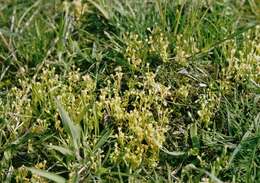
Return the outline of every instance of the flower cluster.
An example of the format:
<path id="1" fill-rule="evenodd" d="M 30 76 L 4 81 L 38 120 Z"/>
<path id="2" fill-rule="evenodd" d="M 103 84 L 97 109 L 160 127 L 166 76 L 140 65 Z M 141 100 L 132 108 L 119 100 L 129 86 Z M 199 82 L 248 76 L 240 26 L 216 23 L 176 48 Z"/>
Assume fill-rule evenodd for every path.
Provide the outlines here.
<path id="1" fill-rule="evenodd" d="M 125 165 L 132 169 L 136 169 L 142 164 L 148 167 L 154 167 L 158 161 L 159 150 L 165 139 L 165 134 L 168 128 L 168 120 L 170 111 L 167 106 L 167 102 L 166 98 L 171 95 L 169 88 L 156 81 L 155 74 L 151 72 L 147 72 L 143 75 L 134 77 L 125 83 L 129 86 L 124 91 L 122 88 L 123 80 L 125 76 L 122 72 L 121 68 L 116 68 L 116 73 L 107 80 L 106 86 L 100 88 L 100 93 L 98 101 L 96 97 L 96 85 L 92 78 L 88 75 L 82 76 L 78 69 L 73 68 L 70 72 L 60 75 L 56 75 L 56 68 L 48 66 L 44 67 L 35 80 L 29 80 L 21 81 L 21 88 L 13 88 L 8 96 L 10 100 L 5 105 L 7 110 L 5 112 L 10 122 L 10 126 L 8 130 L 14 134 L 13 140 L 18 132 L 28 130 L 34 134 L 44 134 L 52 125 L 54 132 L 63 137 L 65 143 L 69 143 L 69 138 L 64 131 L 60 119 L 55 102 L 55 98 L 59 97 L 59 99 L 70 116 L 73 122 L 87 124 L 89 132 L 88 139 L 84 139 L 82 146 L 90 148 L 96 144 L 95 137 L 98 133 L 99 126 L 108 125 L 114 129 L 113 137 L 117 139 L 114 145 L 114 150 L 111 155 L 111 162 L 116 163 L 120 163 L 125 162 Z M 97 161 L 102 159 L 104 151 L 100 149 L 100 153 L 96 153 L 92 158 L 92 164 L 91 169 L 97 169 Z M 35 153 L 37 150 L 34 145 L 34 139 L 28 140 L 28 153 Z M 49 144 L 56 144 L 56 141 L 50 141 Z M 16 122 L 21 120 L 21 124 Z M 73 170 L 73 167 L 68 168 Z"/>
<path id="2" fill-rule="evenodd" d="M 236 82 L 241 83 L 248 81 L 250 81 L 254 83 L 259 85 L 260 81 L 260 77 L 259 73 L 260 69 L 260 35 L 259 37 L 260 31 L 260 26 L 257 26 L 254 30 L 250 30 L 247 32 L 243 34 L 244 44 L 242 45 L 238 45 L 233 41 L 229 41 L 227 44 L 227 49 L 228 67 L 222 70 L 224 74 L 223 74 L 226 80 L 229 80 L 233 78 Z M 238 51 L 237 51 L 239 47 L 243 48 Z"/>
<path id="3" fill-rule="evenodd" d="M 17 139 L 19 134 L 29 133 L 36 135 L 43 135 L 51 130 L 53 134 L 56 134 L 64 138 L 64 142 L 68 143 L 68 136 L 64 132 L 54 99 L 58 97 L 68 112 L 72 120 L 76 123 L 83 121 L 85 123 L 89 123 L 90 128 L 94 126 L 92 119 L 92 111 L 91 113 L 92 104 L 95 100 L 95 83 L 89 75 L 81 75 L 78 69 L 72 68 L 71 71 L 62 75 L 57 75 L 55 68 L 47 65 L 38 74 L 38 76 L 31 80 L 27 79 L 19 81 L 19 85 L 17 87 L 13 87 L 7 95 L 7 100 L 2 102 L 3 106 L 0 107 L 0 112 L 8 122 L 8 126 L 4 129 L 8 136 L 8 142 L 13 142 Z M 29 139 L 27 143 L 27 153 L 37 153 L 38 149 L 35 145 L 34 139 Z M 53 139 L 48 142 L 56 145 L 61 145 Z M 10 159 L 6 159 L 6 163 L 7 165 Z"/>
<path id="4" fill-rule="evenodd" d="M 207 92 L 207 93 L 200 96 L 199 100 L 200 106 L 200 110 L 197 112 L 199 116 L 200 121 L 206 126 L 208 126 L 209 123 L 212 118 L 218 109 L 220 102 L 220 97 L 219 97 L 214 93 L 210 91 Z"/>
<path id="5" fill-rule="evenodd" d="M 72 14 L 74 18 L 75 16 L 75 20 L 78 21 L 79 21 L 81 17 L 86 11 L 88 7 L 87 3 L 83 3 L 82 0 L 73 0 L 72 2 L 64 1 L 63 4 L 63 10 L 66 12 L 70 12 L 71 16 Z"/>
<path id="6" fill-rule="evenodd" d="M 128 62 L 134 66 L 134 68 L 138 68 L 141 64 L 143 59 L 143 57 L 146 47 L 144 43 L 141 38 L 140 38 L 138 34 L 131 33 L 127 33 L 125 37 L 126 42 L 127 46 L 126 50 L 125 51 L 125 57 L 127 58 Z"/>
<path id="7" fill-rule="evenodd" d="M 164 62 L 168 62 L 169 57 L 168 53 L 169 49 L 169 42 L 167 36 L 163 33 L 162 32 L 159 28 L 156 28 L 151 31 L 151 35 L 148 37 L 149 53 L 152 54 L 158 55 L 163 61 Z"/>
<path id="8" fill-rule="evenodd" d="M 31 182 L 46 183 L 48 182 L 47 179 L 44 178 L 35 174 L 32 175 L 31 178 L 28 178 L 29 173 L 27 168 L 24 166 L 20 166 L 22 167 L 19 167 L 17 172 L 16 175 L 16 182 L 23 182 L 27 183 Z M 35 168 L 45 170 L 47 166 L 46 165 L 47 161 L 42 161 L 44 162 L 39 162 L 34 166 Z"/>
<path id="9" fill-rule="evenodd" d="M 168 62 L 169 56 L 169 42 L 167 37 L 160 28 L 154 28 L 152 31 L 149 27 L 148 30 L 149 32 L 147 37 L 141 38 L 138 34 L 132 33 L 127 33 L 125 37 L 125 41 L 127 45 L 124 56 L 128 61 L 134 68 L 138 68 L 142 63 L 142 61 L 144 66 L 145 66 L 144 62 L 146 59 L 148 55 L 155 56 L 159 57 L 163 62 Z"/>
<path id="10" fill-rule="evenodd" d="M 143 78 L 139 78 L 135 87 L 132 87 L 128 90 L 122 93 L 121 90 L 117 90 L 123 74 L 119 71 L 116 75 L 113 80 L 112 90 L 106 88 L 101 91 L 100 100 L 97 104 L 100 108 L 103 108 L 113 121 L 117 128 L 117 132 L 115 135 L 117 141 L 115 145 L 115 149 L 111 156 L 111 160 L 116 163 L 125 162 L 127 166 L 133 169 L 137 168 L 142 164 L 148 167 L 154 167 L 156 164 L 158 159 L 158 155 L 160 147 L 165 140 L 165 132 L 167 131 L 168 119 L 170 111 L 167 108 L 166 96 L 170 95 L 169 88 L 160 84 L 155 81 L 155 75 L 152 73 L 147 73 Z"/>
<path id="11" fill-rule="evenodd" d="M 176 53 L 175 57 L 177 62 L 177 63 L 181 65 L 182 66 L 186 66 L 188 65 L 188 61 L 187 58 L 196 53 L 199 51 L 197 44 L 194 38 L 192 37 L 191 37 L 187 40 L 182 37 L 185 37 L 181 34 L 179 34 L 178 36 L 177 34 L 176 45 L 175 51 Z"/>

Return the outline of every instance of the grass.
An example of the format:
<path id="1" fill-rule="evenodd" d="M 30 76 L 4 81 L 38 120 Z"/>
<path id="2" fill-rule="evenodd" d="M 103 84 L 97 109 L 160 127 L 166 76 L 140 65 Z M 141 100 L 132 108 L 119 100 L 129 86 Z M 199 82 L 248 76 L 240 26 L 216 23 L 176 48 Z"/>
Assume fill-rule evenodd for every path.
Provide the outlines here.
<path id="1" fill-rule="evenodd" d="M 256 0 L 235 1 L 185 0 L 172 1 L 168 0 L 143 1 L 139 0 L 99 0 L 76 0 L 72 1 L 48 0 L 6 0 L 0 2 L 0 166 L 0 182 L 179 182 L 260 182 L 260 30 L 260 2 Z"/>

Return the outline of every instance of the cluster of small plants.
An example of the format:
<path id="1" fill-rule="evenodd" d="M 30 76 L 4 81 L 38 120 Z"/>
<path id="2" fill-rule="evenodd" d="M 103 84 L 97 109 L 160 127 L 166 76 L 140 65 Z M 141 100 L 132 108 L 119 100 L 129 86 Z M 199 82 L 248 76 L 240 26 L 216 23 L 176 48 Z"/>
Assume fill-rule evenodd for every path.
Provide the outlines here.
<path id="1" fill-rule="evenodd" d="M 81 0 L 63 1 L 10 1 L 0 3 L 0 30 L 0 181 L 10 182 L 158 182 L 257 182 L 260 178 L 260 20 L 257 0 L 251 0 L 238 2 L 228 1 L 171 1 L 167 0 L 143 1 L 138 0 L 108 1 Z"/>

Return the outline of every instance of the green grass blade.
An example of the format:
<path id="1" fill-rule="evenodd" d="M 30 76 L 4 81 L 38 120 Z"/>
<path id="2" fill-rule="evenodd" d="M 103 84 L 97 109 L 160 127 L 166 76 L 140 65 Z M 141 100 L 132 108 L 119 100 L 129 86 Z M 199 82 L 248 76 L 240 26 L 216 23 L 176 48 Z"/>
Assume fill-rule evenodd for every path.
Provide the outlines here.
<path id="1" fill-rule="evenodd" d="M 165 153 L 173 156 L 181 156 L 185 154 L 185 152 L 177 151 L 169 151 L 166 149 L 162 147 L 159 149 L 161 150 Z"/>
<path id="2" fill-rule="evenodd" d="M 156 139 L 156 138 L 153 139 L 154 141 L 160 149 L 162 151 L 167 154 L 171 155 L 172 156 L 181 156 L 185 154 L 185 152 L 177 151 L 169 151 L 164 147 L 161 145 L 160 144 Z"/>
<path id="3" fill-rule="evenodd" d="M 73 152 L 69 149 L 62 147 L 53 145 L 49 145 L 48 148 L 51 149 L 58 151 L 64 155 L 67 156 L 73 156 Z"/>
<path id="4" fill-rule="evenodd" d="M 105 9 L 105 8 L 100 5 L 92 0 L 87 1 L 89 2 L 98 9 L 104 18 L 109 19 L 110 17 L 109 18 L 109 14 Z"/>
<path id="5" fill-rule="evenodd" d="M 57 183 L 66 183 L 66 179 L 60 176 L 53 173 L 49 172 L 45 170 L 42 170 L 34 168 L 26 168 L 32 172 L 32 174 L 36 174 L 37 175 L 48 179 L 53 181 Z"/>
<path id="6" fill-rule="evenodd" d="M 73 142 L 73 146 L 77 154 L 79 160 L 79 146 L 80 140 L 81 128 L 77 125 L 75 125 L 73 121 L 70 118 L 68 114 L 64 109 L 59 100 L 56 100 L 57 105 L 59 113 L 62 119 L 62 122 L 64 126 L 66 131 L 71 137 Z"/>
<path id="7" fill-rule="evenodd" d="M 199 171 L 205 174 L 209 177 L 210 177 L 213 182 L 216 183 L 223 183 L 223 181 L 222 181 L 214 175 L 211 173 L 203 169 L 199 168 L 198 168 L 194 165 L 192 164 L 190 164 L 185 167 L 187 168 Z"/>
<path id="8" fill-rule="evenodd" d="M 107 143 L 108 140 L 113 131 L 111 130 L 112 129 L 108 130 L 100 137 L 98 141 L 95 145 L 93 150 L 95 151 L 102 147 L 105 143 Z"/>

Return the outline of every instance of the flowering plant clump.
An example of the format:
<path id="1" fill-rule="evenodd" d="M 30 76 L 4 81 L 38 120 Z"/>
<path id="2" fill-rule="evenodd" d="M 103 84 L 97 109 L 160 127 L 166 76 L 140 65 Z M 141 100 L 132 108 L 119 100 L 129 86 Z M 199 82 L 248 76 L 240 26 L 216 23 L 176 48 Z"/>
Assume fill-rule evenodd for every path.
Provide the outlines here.
<path id="1" fill-rule="evenodd" d="M 166 98 L 170 96 L 169 88 L 160 84 L 155 81 L 155 75 L 152 73 L 148 73 L 140 79 L 136 78 L 135 86 L 123 92 L 120 90 L 123 74 L 119 69 L 114 77 L 113 83 L 109 82 L 108 87 L 101 89 L 100 100 L 96 105 L 106 111 L 106 112 L 114 121 L 117 133 L 115 135 L 116 141 L 115 146 L 115 150 L 111 155 L 111 160 L 116 163 L 124 162 L 128 166 L 134 169 L 138 168 L 142 164 L 149 167 L 155 167 L 158 160 L 158 155 L 160 147 L 165 140 L 165 135 L 166 134 L 170 111 L 167 107 L 167 103 Z M 132 85 L 129 81 L 128 86 Z"/>
<path id="2" fill-rule="evenodd" d="M 259 85 L 260 61 L 259 63 L 260 47 L 260 35 L 259 37 L 260 30 L 260 26 L 256 26 L 256 28 L 247 32 L 243 34 L 244 43 L 242 46 L 240 45 L 236 45 L 238 44 L 233 41 L 231 41 L 227 43 L 227 50 L 228 66 L 221 71 L 223 71 L 223 75 L 227 81 L 231 79 L 233 79 L 237 82 L 242 83 L 240 84 L 250 81 L 248 82 L 252 82 L 255 84 Z M 239 46 L 243 49 L 239 51 L 236 50 L 239 50 Z"/>
<path id="3" fill-rule="evenodd" d="M 131 33 L 127 33 L 125 37 L 127 45 L 127 47 L 125 51 L 125 56 L 130 64 L 131 64 L 137 69 L 141 64 L 143 59 L 143 55 L 145 55 L 145 46 L 146 46 L 139 36 L 138 35 L 138 34 Z"/>
<path id="4" fill-rule="evenodd" d="M 163 61 L 164 62 L 168 62 L 169 56 L 168 51 L 169 53 L 169 44 L 168 37 L 164 34 L 162 30 L 158 28 L 156 28 L 152 30 L 149 29 L 149 30 L 151 33 L 148 38 L 149 52 L 150 54 L 154 54 L 159 56 Z"/>
<path id="5" fill-rule="evenodd" d="M 127 82 L 129 89 L 125 90 L 122 89 L 122 80 L 124 76 L 120 68 L 116 70 L 116 74 L 109 79 L 106 86 L 100 89 L 100 95 L 97 100 L 94 92 L 95 88 L 95 84 L 92 78 L 88 75 L 81 75 L 78 70 L 73 69 L 63 76 L 58 76 L 54 68 L 46 66 L 36 79 L 35 81 L 26 80 L 21 83 L 21 88 L 13 88 L 8 95 L 9 101 L 13 102 L 5 104 L 6 108 L 5 114 L 10 122 L 10 126 L 8 130 L 13 137 L 8 137 L 14 140 L 17 134 L 29 129 L 30 133 L 41 135 L 47 133 L 52 126 L 55 127 L 51 130 L 63 137 L 68 147 L 69 137 L 65 134 L 55 102 L 56 96 L 61 101 L 74 123 L 78 124 L 82 123 L 86 125 L 89 130 L 88 137 L 84 143 L 91 147 L 95 146 L 95 136 L 98 135 L 97 128 L 104 123 L 114 129 L 113 137 L 116 139 L 112 153 L 110 156 L 112 163 L 120 164 L 124 162 L 126 166 L 133 170 L 143 165 L 147 167 L 155 167 L 158 161 L 160 147 L 161 147 L 165 140 L 165 134 L 168 128 L 168 118 L 171 111 L 167 107 L 167 103 L 166 98 L 171 95 L 170 88 L 163 85 L 155 81 L 155 74 L 151 72 L 147 72 L 144 76 L 137 76 Z M 34 146 L 34 142 L 29 140 L 27 152 L 36 153 L 37 151 Z M 50 141 L 51 146 L 60 144 L 54 141 Z M 110 119 L 108 123 L 103 117 L 107 115 Z M 21 121 L 20 125 L 18 126 L 16 121 Z M 73 170 L 75 168 L 69 167 Z M 99 158 L 103 157 L 102 154 Z"/>
<path id="6" fill-rule="evenodd" d="M 199 102 L 201 106 L 200 110 L 198 110 L 198 113 L 200 121 L 206 126 L 208 126 L 208 124 L 214 115 L 217 110 L 218 110 L 220 101 L 220 98 L 216 96 L 216 94 L 212 92 L 207 92 L 209 93 L 200 96 Z"/>
<path id="7" fill-rule="evenodd" d="M 186 40 L 182 34 L 178 34 L 180 35 L 177 35 L 176 43 L 176 47 L 175 50 L 176 54 L 175 58 L 177 62 L 180 66 L 188 66 L 189 63 L 188 58 L 195 54 L 199 51 L 196 40 L 195 41 L 194 37 L 190 37 L 188 40 L 186 37 Z"/>
<path id="8" fill-rule="evenodd" d="M 51 115 L 55 109 L 54 101 L 55 97 L 59 96 L 61 100 L 67 108 L 67 109 L 72 115 L 73 120 L 76 122 L 80 122 L 80 115 L 82 111 L 89 102 L 93 99 L 93 95 L 89 95 L 94 91 L 95 85 L 90 76 L 81 76 L 78 70 L 70 71 L 65 78 L 59 76 L 55 73 L 55 69 L 48 66 L 46 66 L 34 82 L 26 79 L 25 81 L 20 81 L 20 87 L 14 87 L 8 95 L 8 101 L 6 104 L 6 109 L 9 109 L 9 111 L 5 111 L 7 116 L 10 116 L 10 123 L 16 123 L 16 119 L 17 120 L 22 122 L 17 129 L 13 130 L 14 133 L 17 130 L 23 130 L 27 129 L 31 127 L 37 131 L 45 130 L 49 126 L 42 126 L 43 124 L 48 125 L 48 123 L 46 123 L 46 119 L 41 119 L 40 116 L 44 114 L 47 115 Z M 58 121 L 56 121 L 54 125 L 58 128 Z M 13 118 L 13 113 L 17 117 Z M 73 93 L 78 93 L 78 96 L 77 96 Z"/>
<path id="9" fill-rule="evenodd" d="M 126 33 L 125 37 L 124 38 L 127 46 L 124 55 L 125 57 L 128 61 L 135 69 L 139 70 L 142 66 L 146 67 L 148 57 L 151 56 L 155 56 L 157 57 L 164 62 L 168 62 L 169 60 L 169 44 L 168 37 L 163 32 L 160 28 L 156 28 L 152 29 L 152 31 L 149 27 L 147 30 L 149 34 L 142 38 L 138 34 L 134 33 Z"/>
<path id="10" fill-rule="evenodd" d="M 97 182 L 244 182 L 259 182 L 260 153 L 260 94 L 260 32 L 259 19 L 260 1 L 254 0 L 247 1 L 199 0 L 188 1 L 180 0 L 144 0 L 62 0 L 26 1 L 0 0 L 0 182 L 56 182 L 60 183 Z"/>
<path id="11" fill-rule="evenodd" d="M 20 133 L 43 136 L 50 133 L 56 134 L 62 138 L 64 138 L 63 142 L 58 142 L 52 139 L 45 142 L 54 145 L 60 145 L 64 143 L 69 147 L 69 137 L 65 134 L 61 120 L 55 102 L 57 96 L 65 107 L 73 121 L 77 124 L 81 122 L 86 123 L 87 121 L 90 130 L 94 129 L 93 119 L 91 111 L 92 104 L 95 99 L 95 83 L 89 75 L 81 75 L 78 70 L 74 69 L 63 76 L 57 75 L 54 67 L 46 66 L 38 75 L 35 80 L 31 80 L 27 79 L 19 81 L 20 85 L 19 87 L 13 87 L 7 95 L 7 101 L 3 103 L 3 109 L 1 106 L 1 115 L 5 116 L 5 119 L 8 120 L 9 124 L 5 129 L 5 133 L 7 134 L 8 141 L 15 141 Z M 34 154 L 38 156 L 43 153 L 40 148 L 39 150 L 35 144 L 35 139 L 30 139 L 25 153 Z M 9 158 L 2 161 L 2 166 L 8 166 L 9 162 L 18 152 L 12 152 Z M 4 147 L 8 148 L 8 144 L 4 144 Z M 35 162 L 37 165 L 37 160 Z"/>

